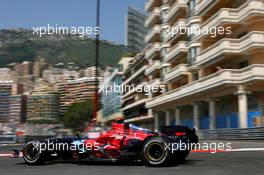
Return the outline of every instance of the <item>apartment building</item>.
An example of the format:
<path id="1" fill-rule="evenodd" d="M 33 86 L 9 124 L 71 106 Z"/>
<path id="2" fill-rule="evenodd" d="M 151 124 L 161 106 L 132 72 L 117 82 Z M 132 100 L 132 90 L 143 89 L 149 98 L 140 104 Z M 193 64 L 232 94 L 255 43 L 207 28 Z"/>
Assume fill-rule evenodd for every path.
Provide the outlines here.
<path id="1" fill-rule="evenodd" d="M 12 80 L 12 73 L 11 69 L 7 68 L 0 68 L 0 81 L 8 81 Z"/>
<path id="2" fill-rule="evenodd" d="M 121 58 L 116 67 L 111 69 L 111 70 L 105 72 L 104 78 L 101 83 L 100 86 L 101 99 L 102 109 L 102 118 L 101 122 L 107 124 L 116 119 L 119 118 L 123 117 L 123 115 L 121 109 L 121 101 L 122 91 L 120 90 L 121 84 L 122 86 L 124 71 L 127 69 L 129 62 L 134 58 L 130 57 L 124 57 L 122 58 Z"/>
<path id="3" fill-rule="evenodd" d="M 144 38 L 145 38 L 147 31 L 144 25 L 145 19 L 146 19 L 146 15 L 142 12 L 132 7 L 128 7 L 128 9 L 125 20 L 125 38 L 126 46 L 128 46 L 131 50 L 136 51 L 141 51 L 145 46 Z"/>
<path id="4" fill-rule="evenodd" d="M 145 71 L 147 67 L 148 63 L 146 59 L 145 58 L 145 50 L 135 56 L 130 62 L 128 67 L 124 73 L 124 81 L 122 84 L 123 88 L 122 103 L 122 111 L 126 122 L 130 122 L 148 128 L 152 128 L 153 118 L 151 109 L 146 109 L 145 106 L 146 102 L 148 101 L 149 97 L 145 89 L 144 89 L 140 87 L 144 87 L 149 84 L 148 83 L 149 81 L 148 76 L 145 75 Z"/>
<path id="5" fill-rule="evenodd" d="M 69 80 L 65 82 L 59 84 L 58 89 L 59 96 L 60 102 L 60 113 L 63 115 L 73 103 L 83 102 L 87 100 L 92 99 L 94 98 L 94 94 L 96 86 L 96 78 L 94 77 L 85 77 L 76 79 L 72 80 Z M 102 78 L 100 77 L 98 77 L 98 84 L 99 84 Z"/>
<path id="6" fill-rule="evenodd" d="M 154 117 L 153 125 L 157 131 L 161 125 L 177 124 L 181 124 L 200 129 L 231 128 L 242 128 L 253 127 L 261 125 L 263 120 L 264 86 L 264 59 L 262 58 L 264 45 L 264 0 L 149 0 L 145 6 L 145 10 L 150 13 L 145 23 L 150 30 L 145 39 L 151 48 L 146 52 L 145 56 L 149 63 L 146 73 L 150 82 L 154 81 L 157 77 L 157 82 L 167 86 L 167 91 L 164 93 L 153 94 L 146 103 L 145 107 L 152 110 Z M 167 29 L 179 29 L 180 27 L 191 28 L 195 27 L 202 29 L 222 28 L 216 35 L 209 32 L 203 32 L 191 33 L 186 32 L 170 33 Z M 228 28 L 232 32 L 221 32 Z"/>
<path id="7" fill-rule="evenodd" d="M 55 121 L 59 119 L 59 102 L 58 95 L 53 93 L 50 93 L 46 92 L 46 93 L 39 94 L 41 93 L 29 95 L 27 101 L 27 120 L 28 122 L 37 121 L 41 121 L 46 122 L 51 121 Z"/>
<path id="8" fill-rule="evenodd" d="M 84 77 L 96 77 L 96 67 L 94 66 L 90 67 L 86 67 L 88 68 L 84 69 L 83 74 L 84 72 Z M 98 70 L 98 77 L 102 77 L 103 73 L 103 69 L 102 71 L 99 67 Z"/>
<path id="9" fill-rule="evenodd" d="M 23 105 L 24 100 L 21 98 L 24 98 L 20 95 L 23 91 L 23 87 L 21 84 L 17 84 L 12 81 L 0 81 L 0 123 L 3 123 L 11 121 L 14 122 L 23 122 L 23 120 L 25 116 L 24 109 L 25 109 L 25 105 Z"/>
<path id="10" fill-rule="evenodd" d="M 32 90 L 34 85 L 33 80 L 34 82 L 33 69 L 33 63 L 28 61 L 24 61 L 24 62 L 17 64 L 14 67 L 14 71 L 15 81 L 19 83 L 24 85 L 24 90 L 26 91 L 30 91 Z"/>
<path id="11" fill-rule="evenodd" d="M 56 84 L 60 83 L 64 82 L 68 80 L 78 79 L 80 77 L 80 73 L 78 71 L 65 69 L 66 68 L 49 68 L 51 69 L 44 70 L 42 74 L 42 77 L 43 79 L 51 84 L 53 84 L 58 85 Z"/>
<path id="12" fill-rule="evenodd" d="M 27 121 L 41 121 L 46 122 L 51 121 L 55 121 L 59 119 L 59 97 L 54 88 L 55 87 L 48 83 L 46 83 L 43 79 L 39 79 L 35 81 L 35 83 L 34 88 L 31 93 L 27 96 Z"/>
<path id="13" fill-rule="evenodd" d="M 10 96 L 9 101 L 9 109 L 10 109 L 9 113 L 10 115 L 9 120 L 13 122 L 11 123 L 24 123 L 26 121 L 27 103 L 27 96 L 22 94 L 16 94 L 18 95 L 14 95 Z"/>

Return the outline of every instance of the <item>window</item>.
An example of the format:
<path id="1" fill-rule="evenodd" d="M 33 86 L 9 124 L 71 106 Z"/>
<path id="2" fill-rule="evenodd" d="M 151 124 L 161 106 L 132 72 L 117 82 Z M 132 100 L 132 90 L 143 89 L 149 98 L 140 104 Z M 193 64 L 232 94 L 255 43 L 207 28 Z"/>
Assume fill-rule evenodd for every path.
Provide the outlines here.
<path id="1" fill-rule="evenodd" d="M 189 0 L 188 5 L 189 9 L 188 12 L 189 14 L 187 15 L 192 16 L 194 15 L 195 7 L 195 0 Z"/>
<path id="2" fill-rule="evenodd" d="M 248 61 L 243 61 L 239 63 L 238 66 L 240 68 L 244 68 L 248 66 L 249 65 Z"/>
<path id="3" fill-rule="evenodd" d="M 199 77 L 198 72 L 194 72 L 192 75 L 192 81 L 195 81 L 199 79 Z"/>
<path id="4" fill-rule="evenodd" d="M 189 64 L 192 65 L 196 59 L 196 55 L 197 49 L 196 47 L 193 47 L 189 49 L 188 56 Z"/>
<path id="5" fill-rule="evenodd" d="M 161 56 L 163 57 L 167 54 L 168 50 L 168 48 L 166 47 L 162 48 L 161 49 Z"/>

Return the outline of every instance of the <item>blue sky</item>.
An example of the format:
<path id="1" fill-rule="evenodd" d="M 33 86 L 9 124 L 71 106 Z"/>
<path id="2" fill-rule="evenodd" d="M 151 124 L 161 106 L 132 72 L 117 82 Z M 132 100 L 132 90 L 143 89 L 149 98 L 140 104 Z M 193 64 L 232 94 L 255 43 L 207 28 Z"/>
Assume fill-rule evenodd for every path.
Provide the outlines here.
<path id="1" fill-rule="evenodd" d="M 25 28 L 32 29 L 32 27 L 45 26 L 48 24 L 53 25 L 57 24 L 59 26 L 95 26 L 96 0 L 41 0 L 0 0 L 0 29 L 9 28 L 16 28 L 20 27 Z M 125 15 L 128 6 L 132 6 L 142 10 L 143 12 L 145 0 L 101 0 L 101 38 L 120 43 L 124 43 L 125 33 Z"/>

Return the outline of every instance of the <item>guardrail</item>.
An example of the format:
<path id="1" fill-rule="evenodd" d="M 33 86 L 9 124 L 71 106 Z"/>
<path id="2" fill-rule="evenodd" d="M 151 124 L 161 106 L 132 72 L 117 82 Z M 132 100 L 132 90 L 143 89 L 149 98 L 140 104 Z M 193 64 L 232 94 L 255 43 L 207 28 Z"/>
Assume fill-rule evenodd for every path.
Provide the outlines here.
<path id="1" fill-rule="evenodd" d="M 17 140 L 16 135 L 0 135 L 0 144 L 9 144 L 16 143 Z"/>
<path id="2" fill-rule="evenodd" d="M 200 139 L 213 140 L 264 140 L 264 127 L 257 127 L 255 128 L 243 128 L 235 129 L 231 128 L 229 129 L 227 128 L 223 129 L 205 130 L 201 130 L 197 131 L 197 133 Z"/>
<path id="3" fill-rule="evenodd" d="M 35 140 L 44 141 L 42 140 L 49 139 L 55 137 L 55 135 L 45 135 L 39 136 L 35 135 L 37 136 L 33 135 L 28 135 L 26 136 L 25 137 L 25 142 L 27 142 Z"/>

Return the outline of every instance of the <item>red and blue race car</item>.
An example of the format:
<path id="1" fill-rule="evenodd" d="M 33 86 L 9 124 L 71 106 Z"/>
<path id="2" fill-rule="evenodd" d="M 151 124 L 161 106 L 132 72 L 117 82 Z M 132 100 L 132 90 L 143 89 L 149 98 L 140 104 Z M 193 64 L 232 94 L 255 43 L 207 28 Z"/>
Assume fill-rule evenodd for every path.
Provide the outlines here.
<path id="1" fill-rule="evenodd" d="M 198 143 L 198 138 L 194 129 L 183 126 L 167 126 L 161 127 L 161 132 L 155 132 L 126 123 L 113 122 L 111 129 L 101 133 L 97 138 L 83 138 L 79 137 L 63 138 L 54 138 L 41 141 L 31 141 L 26 143 L 22 151 L 25 162 L 31 165 L 56 160 L 67 160 L 102 161 L 114 161 L 118 162 L 129 161 L 143 162 L 150 166 L 164 166 L 174 162 L 184 160 L 188 155 L 190 151 L 189 149 L 181 149 L 178 144 L 183 144 Z"/>

